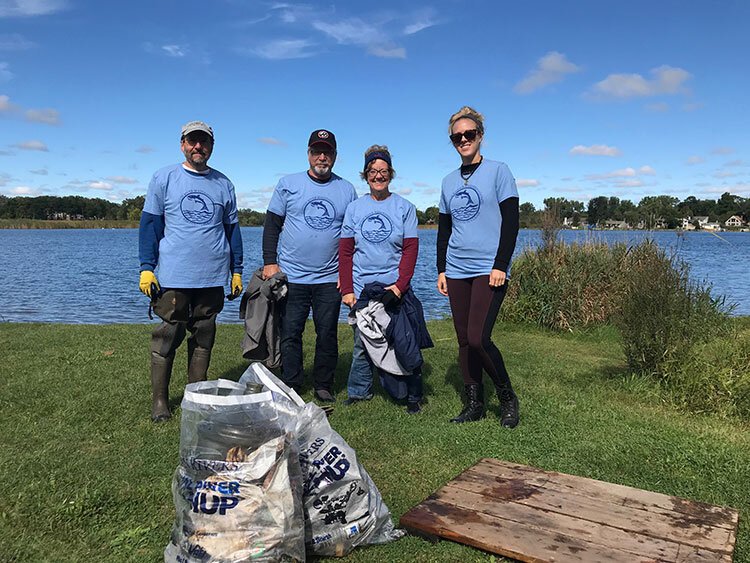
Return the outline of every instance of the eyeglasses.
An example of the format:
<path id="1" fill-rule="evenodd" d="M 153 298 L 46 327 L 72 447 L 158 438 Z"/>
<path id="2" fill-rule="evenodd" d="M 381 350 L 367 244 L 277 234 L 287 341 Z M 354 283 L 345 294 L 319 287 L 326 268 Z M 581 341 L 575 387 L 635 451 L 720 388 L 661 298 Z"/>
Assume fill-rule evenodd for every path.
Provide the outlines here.
<path id="1" fill-rule="evenodd" d="M 321 149 L 309 148 L 308 151 L 310 155 L 316 158 L 323 155 L 328 158 L 333 158 L 335 151 L 328 149 Z"/>
<path id="2" fill-rule="evenodd" d="M 194 146 L 199 143 L 202 145 L 206 145 L 213 142 L 211 136 L 204 133 L 190 133 L 182 139 L 189 145 Z"/>
<path id="3" fill-rule="evenodd" d="M 478 134 L 478 129 L 471 129 L 460 133 L 455 133 L 450 135 L 449 137 L 451 141 L 454 145 L 460 144 L 464 136 L 468 142 L 473 142 L 476 138 Z"/>
<path id="4" fill-rule="evenodd" d="M 374 178 L 378 176 L 382 176 L 384 178 L 388 178 L 390 175 L 390 170 L 388 169 L 369 169 L 367 172 L 367 176 L 371 178 Z"/>

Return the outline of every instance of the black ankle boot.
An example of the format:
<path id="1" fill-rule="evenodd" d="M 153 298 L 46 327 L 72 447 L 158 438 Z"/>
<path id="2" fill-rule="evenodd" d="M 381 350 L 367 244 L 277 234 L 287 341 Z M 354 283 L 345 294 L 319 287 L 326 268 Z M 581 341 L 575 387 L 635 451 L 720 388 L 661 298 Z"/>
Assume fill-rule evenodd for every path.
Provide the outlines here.
<path id="1" fill-rule="evenodd" d="M 483 387 L 481 384 L 465 385 L 465 389 L 467 401 L 465 406 L 461 413 L 452 419 L 451 422 L 458 423 L 477 421 L 485 416 L 484 398 Z"/>
<path id="2" fill-rule="evenodd" d="M 519 422 L 519 404 L 518 399 L 512 388 L 508 387 L 506 388 L 498 388 L 497 391 L 500 404 L 500 410 L 501 426 L 507 428 L 513 428 L 517 426 Z"/>

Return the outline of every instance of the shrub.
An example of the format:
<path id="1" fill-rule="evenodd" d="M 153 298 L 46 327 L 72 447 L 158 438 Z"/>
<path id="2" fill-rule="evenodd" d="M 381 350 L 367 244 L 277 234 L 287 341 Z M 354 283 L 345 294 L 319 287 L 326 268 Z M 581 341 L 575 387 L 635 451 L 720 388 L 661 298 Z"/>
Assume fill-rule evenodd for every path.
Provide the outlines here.
<path id="1" fill-rule="evenodd" d="M 624 244 L 608 245 L 597 241 L 568 245 L 561 243 L 544 244 L 536 249 L 527 249 L 514 261 L 506 301 L 501 310 L 504 319 L 532 323 L 558 330 L 568 330 L 609 322 L 619 305 L 619 296 L 622 290 L 622 264 L 628 251 Z"/>
<path id="2" fill-rule="evenodd" d="M 706 412 L 737 416 L 750 419 L 750 331 L 741 332 L 733 330 L 728 336 L 715 338 L 704 344 L 695 346 L 688 354 L 684 361 L 674 367 L 664 380 L 667 389 L 674 402 L 698 412 Z"/>
<path id="3" fill-rule="evenodd" d="M 727 333 L 730 325 L 728 317 L 731 308 L 726 307 L 723 297 L 713 297 L 710 285 L 700 284 L 689 279 L 689 267 L 683 262 L 669 255 L 652 241 L 646 241 L 630 249 L 624 263 L 624 286 L 615 320 L 622 334 L 625 354 L 628 365 L 633 372 L 652 374 L 664 379 L 677 372 L 695 345 L 707 342 L 713 337 Z"/>

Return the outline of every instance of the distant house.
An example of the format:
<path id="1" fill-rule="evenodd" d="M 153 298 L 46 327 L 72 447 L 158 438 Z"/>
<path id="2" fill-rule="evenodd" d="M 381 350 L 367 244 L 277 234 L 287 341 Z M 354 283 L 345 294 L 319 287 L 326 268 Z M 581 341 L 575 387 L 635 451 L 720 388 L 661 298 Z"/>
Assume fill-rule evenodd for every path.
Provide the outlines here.
<path id="1" fill-rule="evenodd" d="M 697 228 L 701 229 L 706 228 L 705 225 L 709 223 L 709 216 L 688 216 L 681 219 L 680 228 L 684 230 L 694 230 L 696 227 L 697 222 Z"/>
<path id="2" fill-rule="evenodd" d="M 708 222 L 706 223 L 701 225 L 701 228 L 705 230 L 716 231 L 721 231 L 722 229 L 721 224 L 717 222 Z"/>
<path id="3" fill-rule="evenodd" d="M 736 215 L 733 215 L 723 223 L 727 227 L 738 228 L 743 226 L 746 224 L 741 217 Z"/>
<path id="4" fill-rule="evenodd" d="M 628 229 L 630 228 L 629 224 L 625 221 L 621 221 L 615 220 L 610 219 L 603 222 L 602 226 L 606 229 Z"/>

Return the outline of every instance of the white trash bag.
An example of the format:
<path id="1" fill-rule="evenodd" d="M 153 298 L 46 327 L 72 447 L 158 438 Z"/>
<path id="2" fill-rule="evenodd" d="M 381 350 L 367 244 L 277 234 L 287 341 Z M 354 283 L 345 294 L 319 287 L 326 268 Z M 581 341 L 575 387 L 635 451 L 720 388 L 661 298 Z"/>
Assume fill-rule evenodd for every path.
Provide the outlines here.
<path id="1" fill-rule="evenodd" d="M 169 563 L 305 561 L 303 506 L 301 498 L 303 482 L 299 464 L 298 442 L 294 433 L 296 418 L 287 410 L 276 406 L 271 391 L 249 393 L 246 385 L 226 380 L 216 380 L 187 385 L 182 405 L 180 464 L 175 473 L 172 485 L 176 516 L 170 543 L 165 550 L 164 560 Z"/>
<path id="2" fill-rule="evenodd" d="M 344 556 L 357 546 L 387 543 L 403 536 L 405 532 L 394 528 L 390 513 L 373 481 L 357 459 L 355 452 L 338 433 L 332 429 L 323 410 L 313 403 L 305 403 L 295 392 L 285 385 L 260 363 L 253 363 L 240 378 L 240 384 L 262 384 L 273 393 L 275 404 L 297 411 L 295 435 L 299 441 L 300 461 L 304 481 L 303 496 L 305 523 L 305 545 L 317 556 Z"/>

